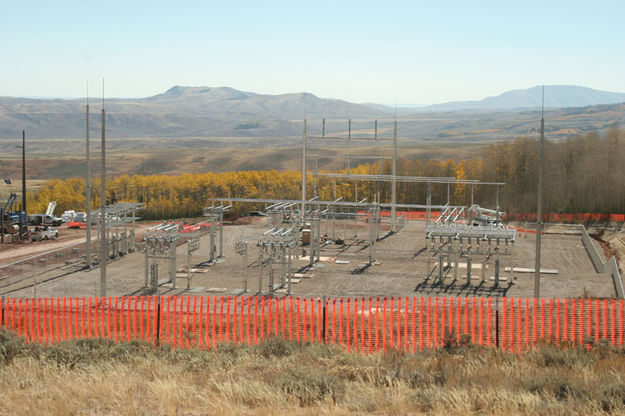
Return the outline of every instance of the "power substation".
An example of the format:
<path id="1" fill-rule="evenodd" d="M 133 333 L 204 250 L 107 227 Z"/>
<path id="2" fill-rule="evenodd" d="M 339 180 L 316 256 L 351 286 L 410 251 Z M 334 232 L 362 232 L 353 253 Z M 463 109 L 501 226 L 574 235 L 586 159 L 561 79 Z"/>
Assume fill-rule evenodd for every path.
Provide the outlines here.
<path id="1" fill-rule="evenodd" d="M 92 296 L 101 293 L 101 279 L 106 278 L 107 295 L 202 294 L 290 296 L 502 296 L 529 297 L 533 294 L 536 233 L 534 226 L 515 227 L 504 224 L 505 214 L 499 210 L 498 193 L 505 183 L 443 177 L 397 176 L 397 124 L 384 130 L 390 137 L 379 135 L 377 120 L 366 134 L 352 134 L 350 120 L 347 129 L 339 134 L 327 133 L 326 120 L 322 120 L 312 135 L 308 122 L 304 121 L 302 140 L 301 198 L 284 199 L 231 197 L 207 199 L 203 220 L 195 224 L 168 221 L 143 225 L 141 235 L 136 231 L 142 204 L 129 203 L 117 204 L 106 208 L 106 250 L 102 250 L 101 230 L 89 250 L 84 244 L 39 258 L 31 258 L 0 267 L 0 281 L 3 294 L 14 296 Z M 540 270 L 543 297 L 580 296 L 621 297 L 620 275 L 603 265 L 597 266 L 598 249 L 584 235 L 583 225 L 547 227 L 543 236 L 543 258 Z M 376 148 L 377 155 L 350 154 L 336 157 L 344 160 L 345 169 L 340 173 L 319 171 L 316 149 L 329 143 L 357 151 L 363 147 Z M 416 204 L 398 200 L 396 188 L 402 182 L 424 187 L 426 198 Z M 454 205 L 449 192 L 458 185 L 470 190 L 470 205 Z M 354 172 L 352 163 L 375 160 L 381 168 L 378 174 L 359 174 Z M 227 223 L 224 219 L 232 209 L 244 210 L 253 206 L 254 214 Z M 494 206 L 481 207 L 473 196 L 476 189 L 491 195 Z M 331 195 L 319 195 L 319 180 L 332 181 Z M 100 271 L 101 253 L 107 253 L 105 275 Z M 363 197 L 362 189 L 373 189 L 372 197 Z M 382 170 L 383 161 L 389 167 L 390 173 Z"/>

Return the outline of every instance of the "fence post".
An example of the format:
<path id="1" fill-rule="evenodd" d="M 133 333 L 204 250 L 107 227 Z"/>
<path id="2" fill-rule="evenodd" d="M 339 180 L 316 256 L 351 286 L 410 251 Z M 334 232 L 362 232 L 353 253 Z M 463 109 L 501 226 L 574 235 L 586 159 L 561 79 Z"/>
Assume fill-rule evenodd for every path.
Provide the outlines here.
<path id="1" fill-rule="evenodd" d="M 324 340 L 324 344 L 327 344 L 326 332 L 327 322 L 326 316 L 327 312 L 327 305 L 326 296 L 323 296 L 322 303 L 323 301 L 322 323 L 323 321 L 322 330 L 322 339 Z"/>
<path id="2" fill-rule="evenodd" d="M 0 329 L 4 327 L 5 309 L 5 296 L 2 296 L 2 307 L 0 313 Z"/>
<path id="3" fill-rule="evenodd" d="M 495 322 L 496 342 L 496 347 L 498 348 L 500 347 L 499 334 L 499 297 L 497 297 L 496 300 Z"/>
<path id="4" fill-rule="evenodd" d="M 156 347 L 160 347 L 160 331 L 161 311 L 161 296 L 157 296 L 157 311 L 156 330 L 155 343 Z"/>

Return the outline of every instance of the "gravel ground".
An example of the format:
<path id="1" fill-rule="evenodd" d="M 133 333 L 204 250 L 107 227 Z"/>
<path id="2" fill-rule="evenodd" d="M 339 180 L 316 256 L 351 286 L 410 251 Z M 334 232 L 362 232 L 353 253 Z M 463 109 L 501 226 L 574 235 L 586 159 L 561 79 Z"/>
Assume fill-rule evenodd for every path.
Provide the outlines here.
<path id="1" fill-rule="evenodd" d="M 433 278 L 428 278 L 427 257 L 424 247 L 424 222 L 410 222 L 397 234 L 387 236 L 388 224 L 382 224 L 374 265 L 367 267 L 369 251 L 367 246 L 368 224 L 361 223 L 356 233 L 352 223 L 339 223 L 333 228 L 331 224 L 322 224 L 322 234 L 345 238 L 345 245 L 329 244 L 323 246 L 321 262 L 310 268 L 307 260 L 299 259 L 293 262 L 294 271 L 305 275 L 292 285 L 293 295 L 340 296 L 496 296 L 533 297 L 534 273 L 501 273 L 506 278 L 497 288 L 492 281 L 473 280 L 470 286 L 466 286 L 465 269 L 459 269 L 458 281 L 453 279 L 453 270 L 448 271 L 443 285 L 434 284 Z M 570 227 L 555 227 L 543 236 L 542 269 L 557 269 L 558 274 L 541 274 L 541 296 L 550 297 L 615 296 L 610 276 L 596 273 L 578 235 L 571 234 Z M 225 225 L 224 230 L 223 258 L 213 265 L 205 265 L 208 259 L 209 235 L 201 237 L 200 249 L 191 256 L 191 264 L 204 270 L 194 273 L 190 284 L 191 290 L 186 290 L 187 280 L 179 275 L 176 289 L 169 283 L 159 285 L 158 294 L 232 295 L 240 293 L 244 287 L 245 270 L 243 257 L 234 251 L 235 241 L 242 236 L 256 236 L 270 228 L 266 218 L 249 221 L 238 221 L 244 225 Z M 99 296 L 100 269 L 81 270 L 74 264 L 37 276 L 37 296 Z M 110 262 L 107 266 L 107 294 L 113 296 L 144 293 L 145 259 L 142 253 L 134 252 Z M 263 280 L 259 283 L 258 249 L 250 239 L 248 259 L 248 294 L 257 294 L 260 286 L 265 294 L 269 288 L 269 265 L 263 267 Z M 515 244 L 514 254 L 505 266 L 534 268 L 535 235 L 523 233 Z M 59 244 L 69 244 L 84 239 L 84 231 L 64 230 L 59 241 L 39 243 L 47 250 Z M 2 286 L 3 295 L 30 297 L 34 295 L 33 280 L 18 286 Z M 0 251 L 0 256 L 5 255 L 5 260 L 14 260 L 18 253 L 35 244 L 14 244 Z M 187 265 L 187 244 L 177 248 L 177 269 Z M 168 260 L 157 260 L 159 267 L 159 281 L 167 280 Z M 273 264 L 275 284 L 279 279 L 281 265 Z M 492 264 L 486 271 L 486 277 L 493 275 Z M 279 296 L 287 292 L 283 289 L 274 293 Z M 144 228 L 140 227 L 138 238 Z M 473 271 L 475 277 L 480 271 Z"/>

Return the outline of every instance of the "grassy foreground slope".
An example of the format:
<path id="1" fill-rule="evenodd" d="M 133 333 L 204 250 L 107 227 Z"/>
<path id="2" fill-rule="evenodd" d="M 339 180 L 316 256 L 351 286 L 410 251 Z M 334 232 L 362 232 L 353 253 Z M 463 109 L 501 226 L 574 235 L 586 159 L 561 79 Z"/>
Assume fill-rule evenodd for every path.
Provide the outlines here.
<path id="1" fill-rule="evenodd" d="M 279 340 L 270 340 L 255 347 L 227 345 L 213 351 L 174 351 L 166 347 L 156 348 L 149 344 L 133 343 L 114 344 L 103 340 L 81 340 L 50 346 L 29 345 L 4 333 L 0 333 L 0 414 L 158 414 L 168 415 L 191 414 L 443 414 L 625 414 L 625 356 L 599 345 L 589 351 L 572 348 L 564 349 L 548 346 L 522 356 L 507 354 L 498 350 L 464 346 L 415 354 L 393 352 L 377 355 L 356 354 L 321 345 L 299 345 Z"/>

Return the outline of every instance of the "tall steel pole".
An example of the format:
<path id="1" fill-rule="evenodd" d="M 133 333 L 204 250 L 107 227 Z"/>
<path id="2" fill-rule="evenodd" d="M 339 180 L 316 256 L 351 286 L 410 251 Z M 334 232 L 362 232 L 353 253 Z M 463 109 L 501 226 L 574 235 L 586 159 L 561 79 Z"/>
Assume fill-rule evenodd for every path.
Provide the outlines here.
<path id="1" fill-rule="evenodd" d="M 307 121 L 308 120 L 304 119 L 303 130 L 303 148 L 302 171 L 302 219 L 305 211 L 306 193 L 306 148 L 307 142 L 306 144 L 307 138 Z"/>
<path id="2" fill-rule="evenodd" d="M 544 159 L 544 87 L 543 85 L 542 94 L 541 125 L 540 141 L 539 148 L 539 159 L 538 182 L 537 215 L 536 238 L 535 274 L 534 281 L 534 298 L 540 298 L 540 277 L 541 255 L 541 244 L 542 222 L 543 173 Z"/>
<path id="3" fill-rule="evenodd" d="M 25 216 L 27 212 L 26 197 L 26 170 L 25 147 L 25 129 L 22 132 L 22 210 Z M 20 211 L 20 218 L 22 217 L 22 213 Z M 20 236 L 22 232 L 20 229 Z M 23 224 L 26 225 L 27 221 Z"/>
<path id="4" fill-rule="evenodd" d="M 397 169 L 396 171 L 397 163 L 397 122 L 395 119 L 394 123 L 393 144 L 393 155 L 392 176 L 393 174 L 392 183 L 392 193 L 391 222 L 391 231 L 396 233 L 396 185 L 397 185 L 396 181 Z"/>
<path id="5" fill-rule="evenodd" d="M 91 217 L 91 173 L 90 150 L 90 140 L 89 121 L 90 111 L 87 96 L 86 113 L 86 184 L 86 188 L 85 192 L 86 202 L 86 209 L 87 213 L 86 218 L 87 222 L 86 241 L 87 248 L 86 251 L 86 267 L 90 269 L 92 267 L 91 260 L 92 253 L 91 252 L 91 234 L 92 230 Z"/>
<path id="6" fill-rule="evenodd" d="M 105 117 L 104 102 L 101 114 L 102 119 L 101 122 L 102 127 L 101 136 L 101 215 L 100 222 L 101 234 L 100 241 L 101 245 L 100 256 L 100 296 L 106 296 L 106 275 L 107 253 L 108 249 L 107 244 L 105 207 L 106 205 L 106 175 L 105 152 Z"/>

